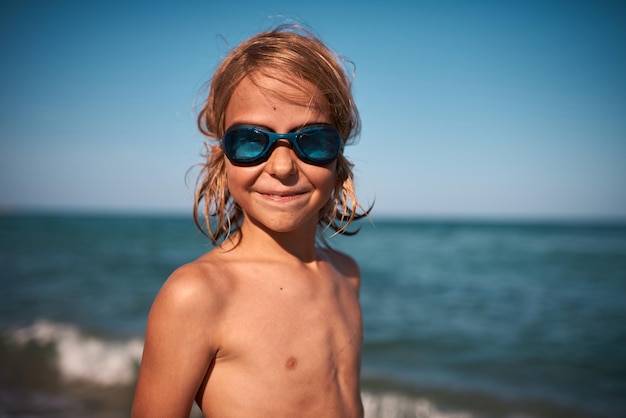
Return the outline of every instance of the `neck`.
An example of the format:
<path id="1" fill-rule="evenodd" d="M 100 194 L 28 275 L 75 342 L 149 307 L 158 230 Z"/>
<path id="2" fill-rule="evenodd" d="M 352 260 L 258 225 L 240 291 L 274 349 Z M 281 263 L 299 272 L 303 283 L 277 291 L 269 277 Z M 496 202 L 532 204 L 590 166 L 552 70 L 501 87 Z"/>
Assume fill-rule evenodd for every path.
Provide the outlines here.
<path id="1" fill-rule="evenodd" d="M 317 255 L 315 243 L 317 224 L 312 222 L 292 231 L 284 232 L 280 232 L 274 231 L 246 217 L 243 222 L 240 230 L 238 234 L 232 238 L 231 242 L 235 244 L 242 250 L 252 254 L 257 254 L 267 257 L 277 257 L 282 258 L 286 256 L 295 258 L 305 263 L 311 262 L 317 260 Z"/>

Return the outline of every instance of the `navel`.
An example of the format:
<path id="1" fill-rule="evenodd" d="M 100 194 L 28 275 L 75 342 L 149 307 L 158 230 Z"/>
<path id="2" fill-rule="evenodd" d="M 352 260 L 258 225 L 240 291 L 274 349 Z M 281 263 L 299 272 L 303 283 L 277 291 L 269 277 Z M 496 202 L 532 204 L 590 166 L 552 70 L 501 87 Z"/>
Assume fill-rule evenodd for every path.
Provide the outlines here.
<path id="1" fill-rule="evenodd" d="M 286 369 L 289 370 L 294 370 L 297 366 L 297 362 L 298 364 L 297 358 L 293 356 L 291 356 L 286 360 L 285 365 Z"/>

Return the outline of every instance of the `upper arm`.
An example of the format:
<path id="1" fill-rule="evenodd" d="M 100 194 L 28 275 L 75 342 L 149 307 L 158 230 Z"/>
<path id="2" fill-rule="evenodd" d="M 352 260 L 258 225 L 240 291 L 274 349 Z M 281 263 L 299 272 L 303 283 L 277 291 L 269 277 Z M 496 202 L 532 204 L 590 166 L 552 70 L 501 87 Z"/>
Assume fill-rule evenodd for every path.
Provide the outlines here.
<path id="1" fill-rule="evenodd" d="M 216 325 L 219 312 L 219 301 L 202 270 L 196 267 L 183 267 L 171 276 L 157 295 L 148 316 L 145 344 L 133 407 L 133 417 L 188 417 L 197 391 L 219 346 Z"/>

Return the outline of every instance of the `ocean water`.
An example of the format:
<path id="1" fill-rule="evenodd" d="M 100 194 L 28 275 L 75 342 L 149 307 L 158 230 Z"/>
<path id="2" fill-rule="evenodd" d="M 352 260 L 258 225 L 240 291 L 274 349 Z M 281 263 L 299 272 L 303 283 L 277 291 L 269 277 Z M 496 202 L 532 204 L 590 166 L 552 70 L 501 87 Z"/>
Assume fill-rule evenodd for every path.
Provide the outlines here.
<path id="1" fill-rule="evenodd" d="M 626 417 L 626 225 L 522 222 L 456 222 L 379 219 L 372 225 L 364 223 L 358 236 L 333 238 L 330 244 L 353 255 L 360 264 L 363 277 L 361 297 L 365 335 L 362 376 L 363 400 L 367 418 L 424 417 L 468 418 L 473 417 Z M 0 417 L 128 417 L 141 353 L 146 314 L 162 283 L 175 268 L 211 249 L 188 217 L 127 216 L 27 215 L 0 217 Z"/>

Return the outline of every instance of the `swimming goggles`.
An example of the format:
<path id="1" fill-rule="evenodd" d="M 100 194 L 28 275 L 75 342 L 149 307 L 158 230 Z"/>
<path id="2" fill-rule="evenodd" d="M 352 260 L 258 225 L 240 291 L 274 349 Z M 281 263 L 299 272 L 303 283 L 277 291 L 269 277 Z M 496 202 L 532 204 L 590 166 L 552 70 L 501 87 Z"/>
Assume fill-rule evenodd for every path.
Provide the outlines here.
<path id="1" fill-rule="evenodd" d="M 266 131 L 254 126 L 246 125 L 234 125 L 227 130 L 221 141 L 221 146 L 225 154 L 232 164 L 239 166 L 252 166 L 260 164 L 268 159 L 277 141 L 286 139 L 291 145 L 298 158 L 306 163 L 318 166 L 323 166 L 335 161 L 343 147 L 343 141 L 339 133 L 331 124 L 315 124 L 307 127 L 299 131 L 290 133 L 278 133 Z"/>

